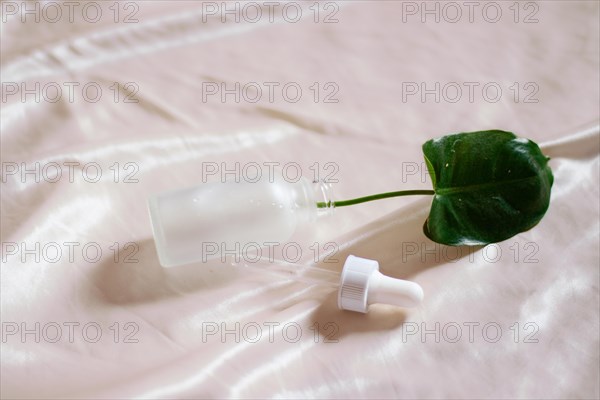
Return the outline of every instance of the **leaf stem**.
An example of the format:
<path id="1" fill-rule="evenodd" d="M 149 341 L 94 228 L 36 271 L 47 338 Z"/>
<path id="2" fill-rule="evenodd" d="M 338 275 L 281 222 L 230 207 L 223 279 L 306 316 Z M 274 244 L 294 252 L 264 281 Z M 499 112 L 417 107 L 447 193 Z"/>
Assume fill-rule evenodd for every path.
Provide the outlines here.
<path id="1" fill-rule="evenodd" d="M 387 192 L 353 199 L 340 201 L 317 202 L 317 208 L 340 207 L 352 205 L 376 200 L 395 197 L 414 195 L 434 195 L 436 191 L 430 190 L 407 190 L 405 191 Z"/>

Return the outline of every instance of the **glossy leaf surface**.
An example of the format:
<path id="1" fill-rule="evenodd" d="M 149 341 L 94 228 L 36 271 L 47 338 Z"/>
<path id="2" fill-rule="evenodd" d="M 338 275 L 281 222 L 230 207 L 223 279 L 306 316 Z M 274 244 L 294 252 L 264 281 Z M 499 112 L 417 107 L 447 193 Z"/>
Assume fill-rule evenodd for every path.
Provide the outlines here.
<path id="1" fill-rule="evenodd" d="M 539 222 L 548 209 L 553 177 L 548 161 L 536 143 L 524 138 L 517 138 L 513 133 L 497 130 L 450 135 L 427 141 L 422 147 L 435 192 L 429 216 L 424 226 L 425 235 L 436 242 L 449 245 L 478 245 L 502 241 L 531 228 Z"/>

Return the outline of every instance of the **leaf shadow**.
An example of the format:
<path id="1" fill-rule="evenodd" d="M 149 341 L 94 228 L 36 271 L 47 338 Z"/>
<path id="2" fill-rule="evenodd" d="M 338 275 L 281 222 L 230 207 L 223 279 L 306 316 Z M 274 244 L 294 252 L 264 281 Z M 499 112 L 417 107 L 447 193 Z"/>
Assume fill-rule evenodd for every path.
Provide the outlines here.
<path id="1" fill-rule="evenodd" d="M 336 242 L 343 243 L 334 257 L 319 260 L 314 266 L 321 268 L 340 272 L 346 259 L 349 255 L 378 260 L 381 273 L 394 278 L 408 280 L 423 271 L 449 262 L 456 262 L 473 253 L 484 246 L 465 246 L 451 247 L 435 243 L 425 236 L 422 227 L 428 215 L 430 203 L 429 199 L 419 199 L 402 208 L 339 238 Z M 408 314 L 409 310 L 383 305 L 372 305 L 367 315 L 348 311 L 342 311 L 337 308 L 337 292 L 332 294 L 315 311 L 311 318 L 313 323 L 317 323 L 321 334 L 325 336 L 329 333 L 324 327 L 329 321 L 344 327 L 344 332 L 340 332 L 341 337 L 353 333 L 393 330 L 402 325 Z"/>

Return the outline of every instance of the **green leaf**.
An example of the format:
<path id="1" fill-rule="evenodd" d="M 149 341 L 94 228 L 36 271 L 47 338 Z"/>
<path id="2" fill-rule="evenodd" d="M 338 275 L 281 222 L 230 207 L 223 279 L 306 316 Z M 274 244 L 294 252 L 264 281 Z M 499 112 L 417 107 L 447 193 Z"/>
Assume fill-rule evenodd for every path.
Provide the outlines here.
<path id="1" fill-rule="evenodd" d="M 537 144 L 527 139 L 517 138 L 513 133 L 497 130 L 492 130 L 450 135 L 427 141 L 423 146 L 424 155 L 432 180 L 435 193 L 429 216 L 424 225 L 424 233 L 435 242 L 450 245 L 477 245 L 499 242 L 531 228 L 539 222 L 548 209 L 553 178 L 552 172 L 548 164 L 548 158 L 543 155 Z"/>

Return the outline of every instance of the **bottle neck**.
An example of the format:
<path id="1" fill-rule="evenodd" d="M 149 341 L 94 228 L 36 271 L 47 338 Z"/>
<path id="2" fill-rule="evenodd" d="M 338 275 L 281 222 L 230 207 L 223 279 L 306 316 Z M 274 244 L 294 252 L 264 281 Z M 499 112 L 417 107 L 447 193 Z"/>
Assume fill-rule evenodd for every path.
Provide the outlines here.
<path id="1" fill-rule="evenodd" d="M 307 179 L 303 178 L 299 182 L 291 184 L 293 200 L 293 211 L 296 215 L 297 220 L 300 225 L 313 222 L 326 216 L 332 215 L 334 210 L 333 199 L 333 191 L 331 183 L 322 181 L 312 182 Z"/>
<path id="2" fill-rule="evenodd" d="M 314 200 L 315 203 L 320 203 L 326 205 L 323 207 L 317 207 L 317 216 L 320 217 L 326 216 L 333 215 L 335 207 L 334 202 L 334 198 L 333 187 L 331 183 L 325 180 L 321 180 L 312 183 L 313 186 Z"/>

